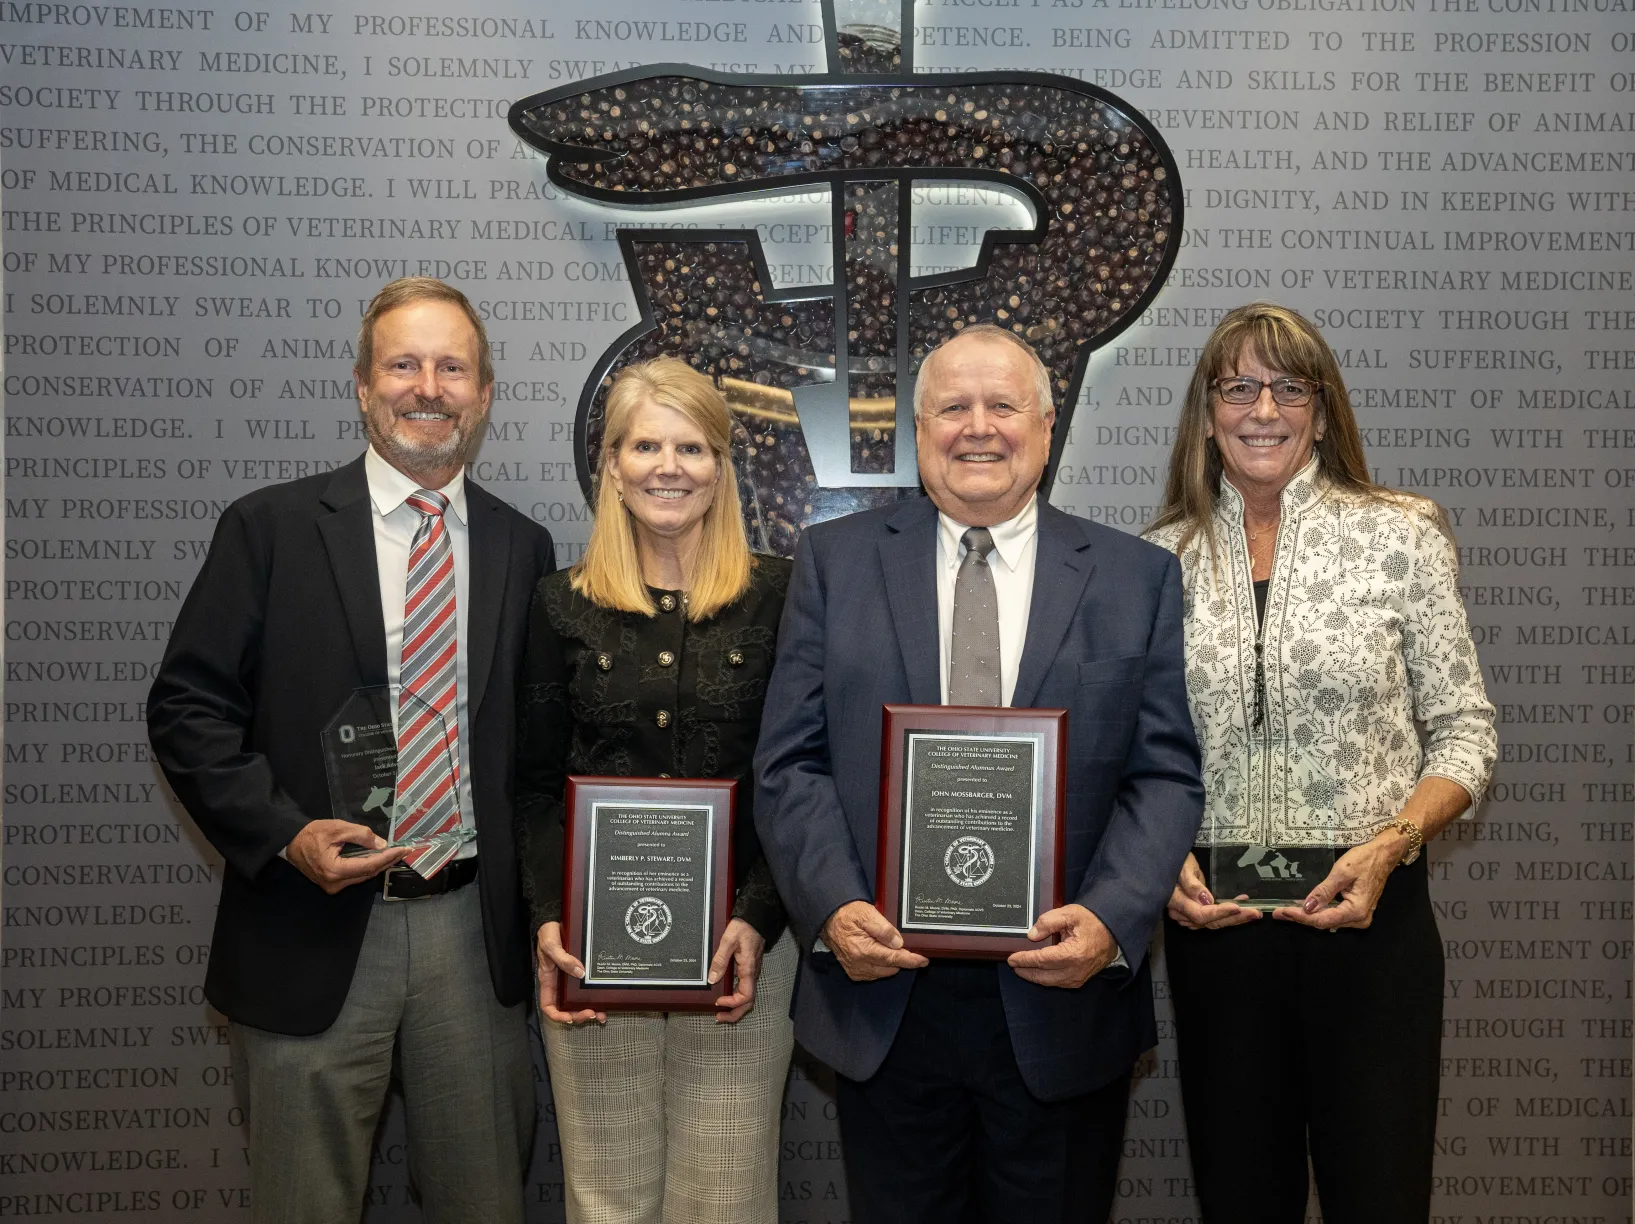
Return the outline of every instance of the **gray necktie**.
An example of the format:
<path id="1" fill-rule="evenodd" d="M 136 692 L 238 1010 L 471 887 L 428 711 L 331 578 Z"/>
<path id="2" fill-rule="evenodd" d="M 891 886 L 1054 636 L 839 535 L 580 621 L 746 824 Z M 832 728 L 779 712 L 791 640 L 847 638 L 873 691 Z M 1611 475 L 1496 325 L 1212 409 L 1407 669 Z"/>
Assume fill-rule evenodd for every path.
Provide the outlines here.
<path id="1" fill-rule="evenodd" d="M 989 530 L 973 526 L 961 538 L 967 550 L 956 577 L 948 692 L 948 702 L 953 705 L 996 706 L 1002 705 L 1002 688 L 997 597 L 993 575 L 987 559 L 994 546 Z"/>

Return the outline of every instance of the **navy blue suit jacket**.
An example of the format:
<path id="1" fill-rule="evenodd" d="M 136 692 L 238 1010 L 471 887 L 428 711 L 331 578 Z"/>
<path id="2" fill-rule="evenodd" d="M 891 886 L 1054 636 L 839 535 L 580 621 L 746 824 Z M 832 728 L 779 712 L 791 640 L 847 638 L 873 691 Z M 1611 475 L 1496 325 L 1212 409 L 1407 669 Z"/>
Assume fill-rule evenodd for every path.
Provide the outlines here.
<path id="1" fill-rule="evenodd" d="M 1184 690 L 1181 572 L 1173 555 L 1144 541 L 1056 510 L 1040 500 L 1033 598 L 1012 705 L 1069 710 L 1066 816 L 1066 896 L 1096 913 L 1118 942 L 1131 968 L 1105 971 L 1076 990 L 1035 986 L 999 964 L 1001 995 L 1020 1072 L 1033 1095 L 1048 1101 L 1087 1092 L 1120 1076 L 1157 1040 L 1146 948 L 1203 814 L 1199 756 Z M 938 704 L 941 699 L 936 585 L 937 511 L 927 497 L 814 525 L 799 540 L 757 752 L 757 828 L 803 952 L 794 1011 L 797 1037 L 806 1048 L 849 1079 L 872 1077 L 893 1041 L 915 977 L 912 970 L 870 983 L 851 982 L 833 956 L 810 954 L 824 922 L 841 904 L 874 898 L 882 707 L 886 703 Z"/>

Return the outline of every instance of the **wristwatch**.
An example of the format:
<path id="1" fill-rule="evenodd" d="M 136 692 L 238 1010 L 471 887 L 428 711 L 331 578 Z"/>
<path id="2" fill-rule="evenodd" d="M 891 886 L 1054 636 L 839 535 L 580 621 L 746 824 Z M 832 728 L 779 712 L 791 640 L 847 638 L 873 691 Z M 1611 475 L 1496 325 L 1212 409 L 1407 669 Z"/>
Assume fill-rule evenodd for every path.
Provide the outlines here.
<path id="1" fill-rule="evenodd" d="M 1408 839 L 1409 845 L 1408 851 L 1399 863 L 1400 867 L 1410 865 L 1419 857 L 1423 844 L 1423 831 L 1419 825 L 1409 818 L 1399 817 L 1386 827 L 1394 829 Z"/>

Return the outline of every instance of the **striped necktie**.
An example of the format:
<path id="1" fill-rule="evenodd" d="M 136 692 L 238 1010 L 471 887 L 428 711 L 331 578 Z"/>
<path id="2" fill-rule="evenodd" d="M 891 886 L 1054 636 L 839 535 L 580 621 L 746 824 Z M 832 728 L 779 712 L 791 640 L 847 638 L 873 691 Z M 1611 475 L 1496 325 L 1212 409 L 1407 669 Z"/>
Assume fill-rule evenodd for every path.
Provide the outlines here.
<path id="1" fill-rule="evenodd" d="M 461 842 L 441 836 L 461 829 L 458 795 L 459 752 L 456 710 L 457 613 L 453 552 L 443 517 L 450 501 L 441 493 L 420 489 L 407 498 L 407 504 L 423 516 L 414 536 L 409 557 L 402 639 L 397 740 L 398 760 L 392 839 L 396 843 L 438 838 L 437 843 L 409 854 L 403 862 L 430 879 L 456 854 Z"/>

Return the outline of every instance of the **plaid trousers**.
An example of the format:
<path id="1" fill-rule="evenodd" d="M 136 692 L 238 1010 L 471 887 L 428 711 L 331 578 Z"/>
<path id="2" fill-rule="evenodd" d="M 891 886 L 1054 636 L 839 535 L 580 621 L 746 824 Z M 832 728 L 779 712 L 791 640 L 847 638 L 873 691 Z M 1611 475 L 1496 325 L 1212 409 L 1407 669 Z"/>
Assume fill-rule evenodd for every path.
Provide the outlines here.
<path id="1" fill-rule="evenodd" d="M 709 1013 L 612 1013 L 606 1023 L 571 1026 L 542 1021 L 564 1166 L 566 1211 L 569 1224 L 777 1224 L 779 1131 L 782 1099 L 794 1037 L 789 1011 L 798 958 L 792 935 L 788 931 L 765 955 L 753 1010 L 735 1025 L 717 1024 Z"/>

